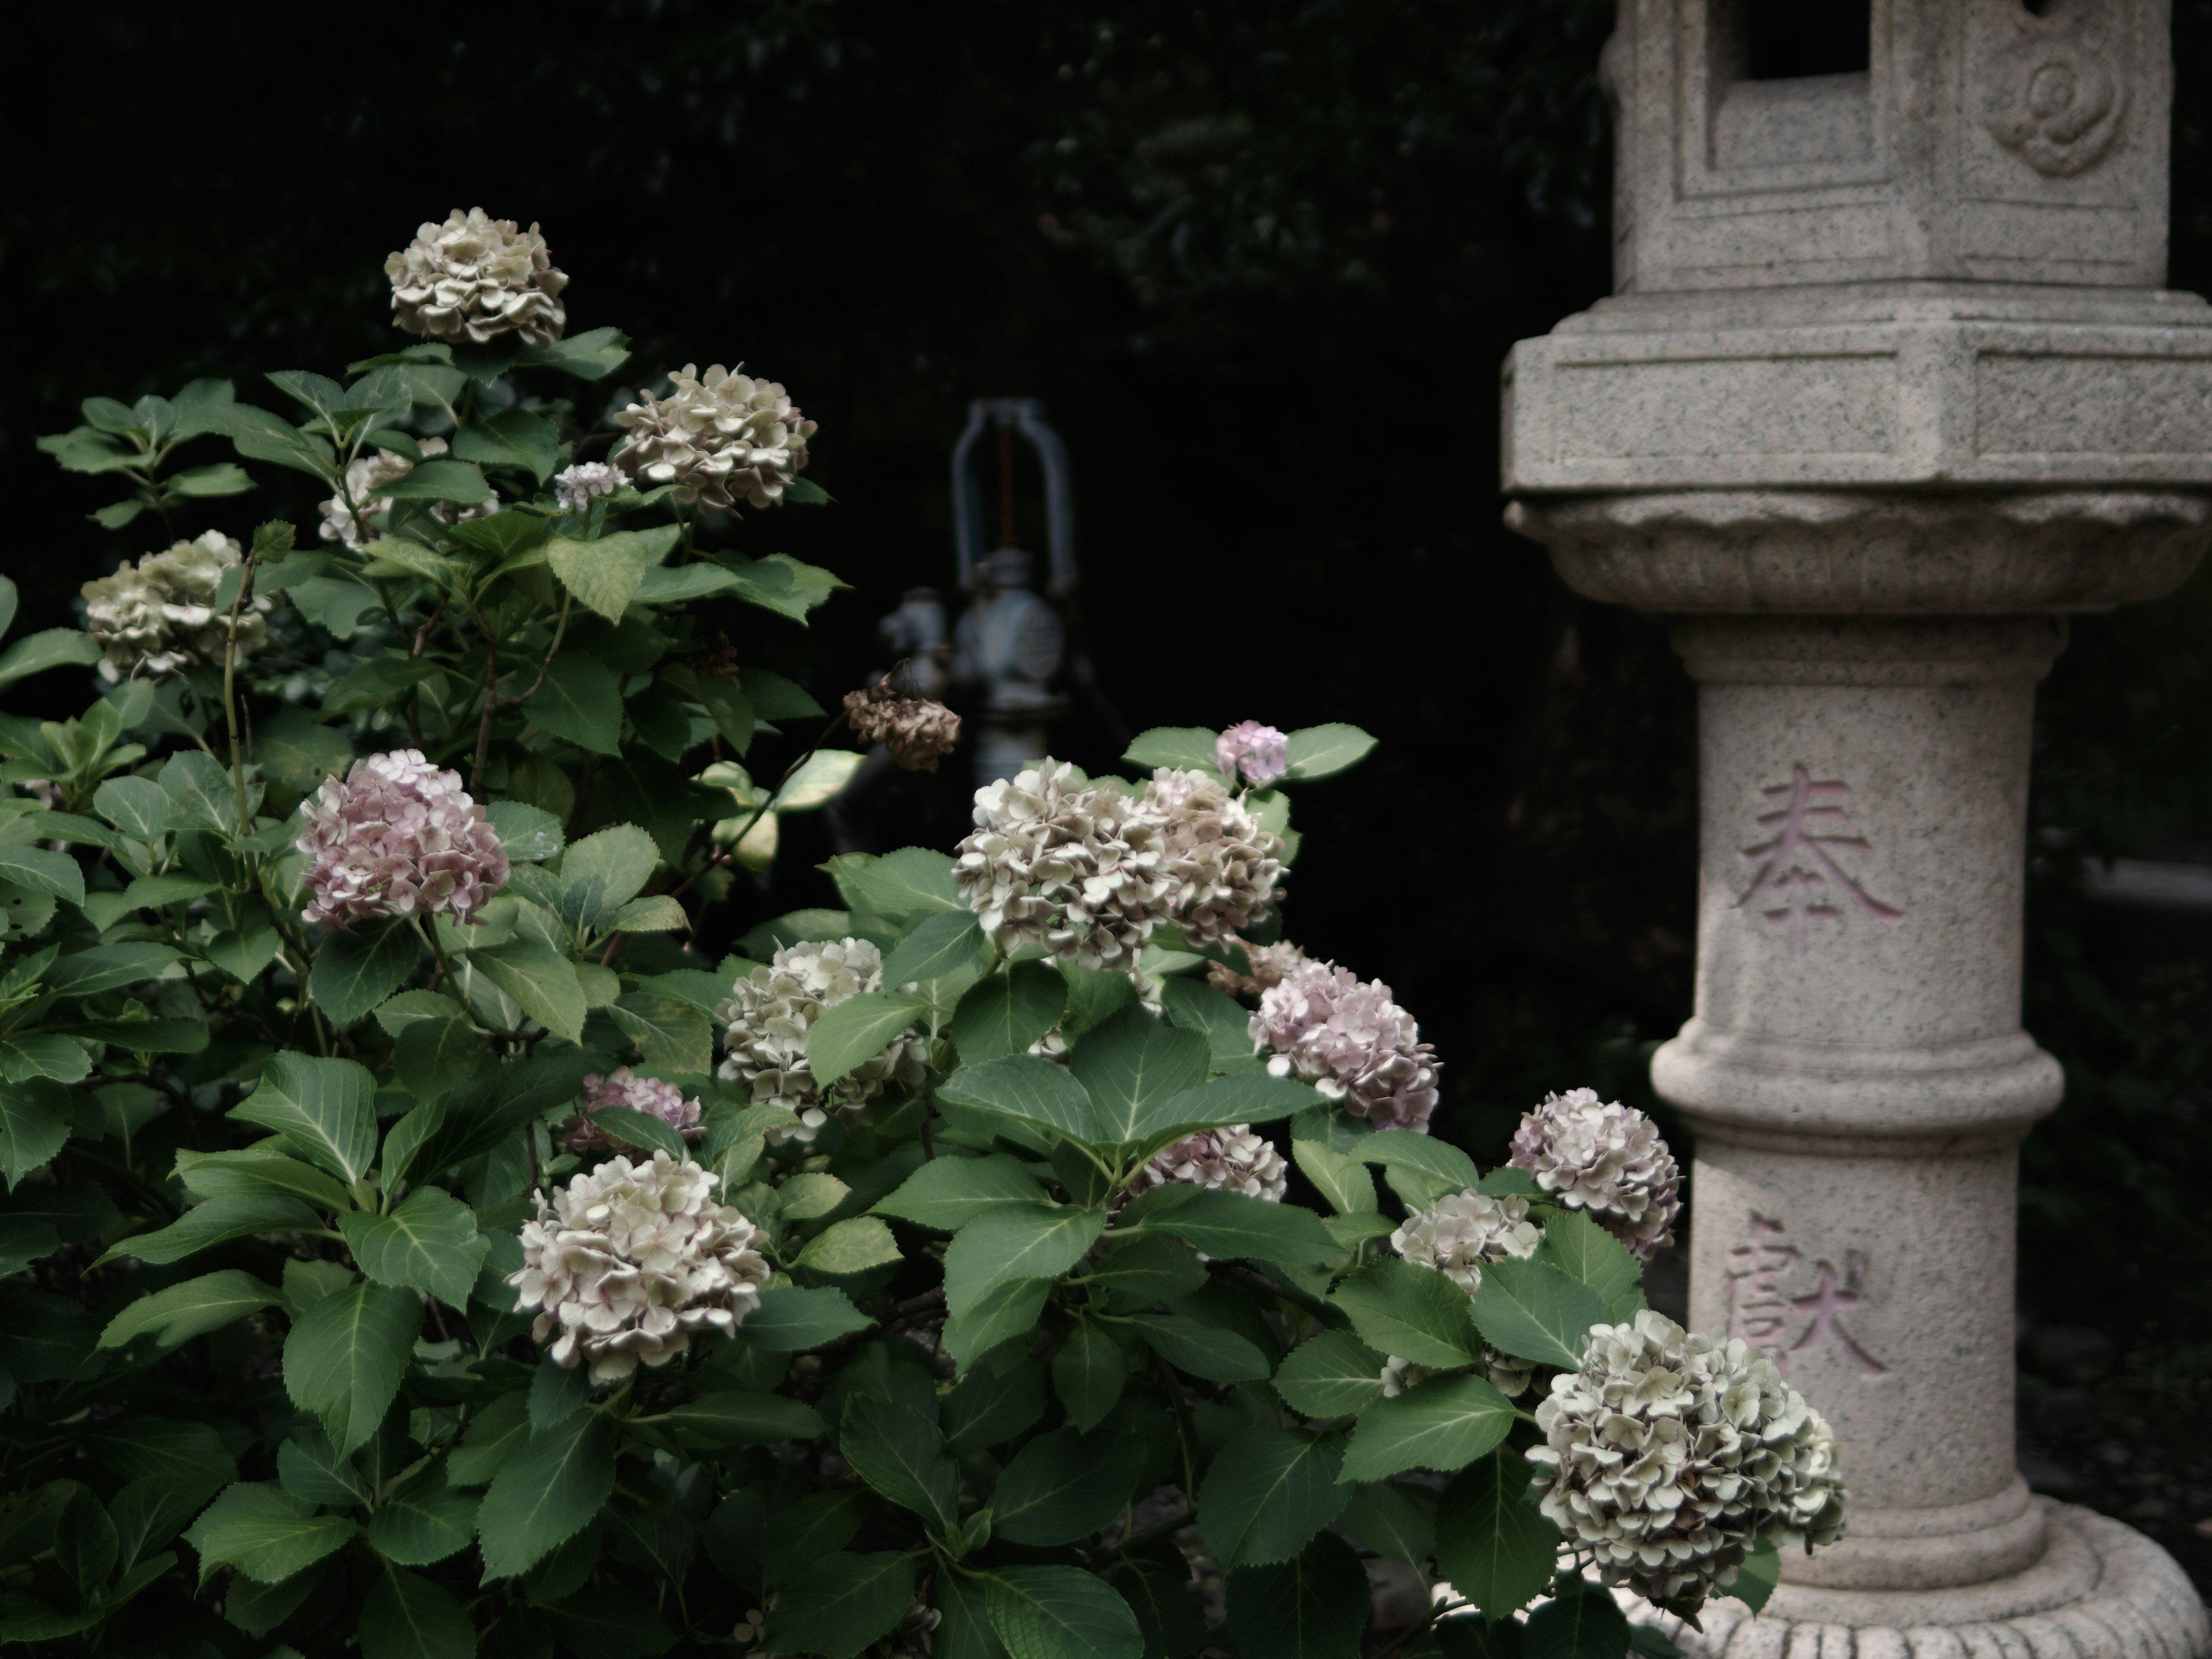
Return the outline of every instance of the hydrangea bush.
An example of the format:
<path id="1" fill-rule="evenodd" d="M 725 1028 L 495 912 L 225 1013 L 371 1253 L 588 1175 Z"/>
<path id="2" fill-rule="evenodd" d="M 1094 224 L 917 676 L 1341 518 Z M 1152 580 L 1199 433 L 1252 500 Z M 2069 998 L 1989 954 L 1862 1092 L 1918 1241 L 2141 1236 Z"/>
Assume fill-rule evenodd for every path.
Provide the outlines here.
<path id="1" fill-rule="evenodd" d="M 397 348 L 345 372 L 271 374 L 274 410 L 213 381 L 128 404 L 97 397 L 48 452 L 127 493 L 95 516 L 163 548 L 84 586 L 86 628 L 30 635 L 0 654 L 0 684 L 74 669 L 94 700 L 73 720 L 0 719 L 0 1639 L 122 1656 L 813 1654 L 826 1659 L 1142 1659 L 1379 1653 L 1666 1658 L 1666 1639 L 1623 1610 L 1764 1597 L 1779 1554 L 1837 1537 L 1845 1500 L 1827 1427 L 1760 1352 L 1678 1328 L 1645 1307 L 1640 1271 L 1680 1209 L 1675 1161 L 1642 1115 L 1575 1090 L 1529 1113 L 1507 1166 L 1487 1172 L 1431 1133 L 1440 1062 L 1389 986 L 1285 939 L 1292 792 L 1355 765 L 1372 741 L 1351 726 L 1155 730 L 1108 776 L 1046 757 L 975 794 L 973 831 L 955 848 L 834 858 L 819 909 L 746 915 L 779 816 L 826 802 L 877 744 L 903 767 L 935 769 L 958 732 L 950 710 L 874 685 L 817 702 L 715 623 L 799 623 L 837 585 L 825 570 L 737 550 L 753 515 L 827 500 L 803 475 L 817 429 L 780 384 L 718 365 L 609 392 L 630 358 L 616 330 L 567 333 L 566 281 L 538 229 L 457 210 L 387 261 Z M 292 480 L 308 538 L 279 517 L 240 538 L 198 524 L 206 504 Z M 1417 1611 L 1371 1614 L 1371 1579 L 1420 1586 Z"/>

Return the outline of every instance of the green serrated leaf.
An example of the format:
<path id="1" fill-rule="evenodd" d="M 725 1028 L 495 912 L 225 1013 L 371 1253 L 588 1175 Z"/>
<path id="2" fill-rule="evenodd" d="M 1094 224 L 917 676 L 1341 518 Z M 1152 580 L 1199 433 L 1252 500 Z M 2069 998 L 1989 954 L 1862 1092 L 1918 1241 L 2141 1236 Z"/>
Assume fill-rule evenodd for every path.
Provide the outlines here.
<path id="1" fill-rule="evenodd" d="M 945 1531 L 958 1522 L 959 1474 L 937 1423 L 909 1407 L 869 1398 L 854 1399 L 843 1415 L 838 1445 L 848 1463 L 878 1493 Z"/>
<path id="2" fill-rule="evenodd" d="M 948 1028 L 963 1065 L 971 1067 L 1008 1056 L 1023 1054 L 1060 1021 L 1067 1005 L 1067 982 L 1046 963 L 1017 963 L 978 981 L 962 996 Z"/>
<path id="3" fill-rule="evenodd" d="M 421 1299 L 411 1291 L 366 1283 L 358 1283 L 316 1304 L 295 1322 L 283 1347 L 283 1378 L 292 1403 L 321 1419 L 335 1448 L 343 1455 L 365 1444 L 375 1432 L 396 1393 L 424 1321 Z"/>
<path id="4" fill-rule="evenodd" d="M 333 1024 L 343 1029 L 358 1023 L 406 981 L 422 950 L 412 927 L 401 921 L 352 932 L 332 933 L 318 950 L 310 974 L 310 987 L 317 1004 Z"/>
<path id="5" fill-rule="evenodd" d="M 459 1553 L 473 1542 L 479 1498 L 450 1486 L 442 1465 L 432 1462 L 417 1468 L 383 1498 L 368 1527 L 368 1543 L 387 1560 L 404 1565 L 429 1565 Z"/>
<path id="6" fill-rule="evenodd" d="M 1647 1304 L 1643 1292 L 1641 1264 L 1620 1241 L 1585 1214 L 1570 1211 L 1546 1222 L 1543 1242 L 1534 1259 L 1557 1267 L 1575 1281 L 1584 1284 L 1598 1296 L 1610 1321 L 1626 1323 Z"/>
<path id="7" fill-rule="evenodd" d="M 1137 1313 L 1129 1316 L 1132 1326 L 1149 1346 L 1171 1364 L 1195 1376 L 1222 1382 L 1266 1381 L 1272 1370 L 1265 1355 L 1247 1339 L 1233 1332 L 1207 1326 L 1185 1315 Z"/>
<path id="8" fill-rule="evenodd" d="M 617 622 L 636 593 L 645 572 L 665 560 L 680 537 L 677 526 L 665 526 L 641 531 L 618 532 L 587 542 L 557 537 L 546 543 L 545 557 L 554 574 L 579 602 L 611 622 Z"/>
<path id="9" fill-rule="evenodd" d="M 283 1583 L 343 1546 L 360 1529 L 351 1519 L 313 1514 L 313 1509 L 271 1484 L 240 1484 L 226 1489 L 184 1535 L 200 1554 L 202 1583 L 219 1566 L 230 1565 L 258 1583 Z"/>
<path id="10" fill-rule="evenodd" d="M 1072 1566 L 1006 1566 L 992 1571 L 986 1584 L 986 1604 L 990 1624 L 1012 1659 L 1141 1659 L 1144 1637 L 1134 1613 L 1112 1585 L 1086 1571 Z"/>
<path id="11" fill-rule="evenodd" d="M 1130 1370 L 1127 1356 L 1103 1328 L 1086 1320 L 1079 1323 L 1054 1356 L 1051 1370 L 1054 1392 L 1066 1407 L 1075 1429 L 1086 1433 L 1103 1420 L 1119 1401 Z"/>
<path id="12" fill-rule="evenodd" d="M 270 1057 L 255 1091 L 230 1112 L 230 1117 L 282 1133 L 308 1159 L 350 1187 L 371 1164 L 376 1151 L 375 1082 L 367 1067 L 344 1059 L 325 1059 L 285 1051 Z"/>
<path id="13" fill-rule="evenodd" d="M 860 1555 L 838 1553 L 816 1559 L 793 1577 L 769 1610 L 757 1652 L 763 1656 L 809 1653 L 828 1659 L 852 1659 L 896 1625 L 913 1601 L 915 1580 L 914 1558 L 902 1553 Z"/>
<path id="14" fill-rule="evenodd" d="M 1121 759 L 1141 769 L 1167 768 L 1200 770 L 1210 775 L 1219 776 L 1216 768 L 1218 733 L 1211 729 L 1194 727 L 1162 727 L 1147 730 L 1129 744 Z"/>
<path id="15" fill-rule="evenodd" d="M 11 1190 L 27 1176 L 45 1165 L 61 1150 L 70 1132 L 72 1099 L 66 1089 L 49 1078 L 27 1078 L 21 1081 L 0 1082 L 0 1175 L 4 1175 Z"/>
<path id="16" fill-rule="evenodd" d="M 869 1326 L 875 1322 L 860 1312 L 843 1291 L 830 1287 L 805 1288 L 781 1285 L 763 1291 L 758 1305 L 739 1327 L 740 1336 L 750 1345 L 771 1352 L 804 1352 Z"/>
<path id="17" fill-rule="evenodd" d="M 422 1186 L 387 1215 L 356 1211 L 341 1216 L 339 1224 L 356 1263 L 369 1279 L 381 1285 L 421 1291 L 456 1309 L 464 1308 L 491 1242 L 477 1233 L 475 1213 L 441 1188 Z"/>
<path id="18" fill-rule="evenodd" d="M 1589 1585 L 1559 1595 L 1531 1613 L 1523 1628 L 1522 1650 L 1525 1659 L 1626 1659 L 1629 1644 L 1629 1628 L 1625 1615 L 1608 1591 Z"/>
<path id="19" fill-rule="evenodd" d="M 1000 1153 L 979 1158 L 942 1155 L 926 1163 L 889 1196 L 876 1202 L 875 1212 L 942 1231 L 956 1231 L 981 1216 L 1000 1208 L 1041 1206 L 1048 1197 L 1043 1188 L 1018 1160 Z"/>
<path id="20" fill-rule="evenodd" d="M 1350 1547 L 1331 1532 L 1317 1534 L 1291 1562 L 1242 1568 L 1227 1576 L 1226 1595 L 1229 1629 L 1240 1654 L 1265 1655 L 1269 1659 L 1356 1659 L 1371 1604 L 1365 1571 Z"/>
<path id="21" fill-rule="evenodd" d="M 804 1246 L 795 1265 L 825 1275 L 843 1276 L 861 1273 L 902 1260 L 902 1254 L 887 1224 L 873 1217 L 856 1217 L 835 1223 Z"/>
<path id="22" fill-rule="evenodd" d="M 1105 1227 L 1104 1212 L 1031 1206 L 997 1207 L 966 1224 L 956 1234 L 944 1260 L 947 1311 L 955 1316 L 968 1313 L 999 1286 L 1020 1279 L 1053 1279 L 1080 1261 Z"/>
<path id="23" fill-rule="evenodd" d="M 1065 1427 L 1031 1440 L 1010 1459 L 990 1495 L 995 1537 L 1030 1546 L 1062 1545 L 1091 1534 L 1111 1521 L 1127 1501 L 1135 1472 L 1127 1445 L 1109 1432 L 1083 1434 Z"/>
<path id="24" fill-rule="evenodd" d="M 1474 1321 L 1488 1343 L 1516 1357 L 1570 1370 L 1579 1366 L 1591 1328 L 1613 1322 L 1599 1292 L 1549 1263 L 1534 1260 L 1510 1260 L 1484 1266 L 1481 1285 L 1473 1303 Z"/>
<path id="25" fill-rule="evenodd" d="M 1368 1549 L 1419 1570 L 1435 1550 L 1437 1495 L 1427 1488 L 1390 1483 L 1369 1483 L 1356 1486 L 1338 1521 L 1339 1528 L 1351 1540 Z"/>
<path id="26" fill-rule="evenodd" d="M 1291 1407 L 1309 1417 L 1326 1419 L 1356 1413 L 1381 1398 L 1381 1377 L 1385 1358 L 1347 1332 L 1324 1330 L 1291 1351 L 1278 1368 L 1273 1382 L 1278 1393 Z"/>
<path id="27" fill-rule="evenodd" d="M 1444 1491 L 1436 1517 L 1437 1569 L 1491 1621 L 1510 1614 L 1551 1586 L 1562 1538 L 1529 1497 L 1531 1469 L 1519 1452 L 1504 1448 L 1461 1471 Z"/>
<path id="28" fill-rule="evenodd" d="M 573 649 L 558 653 L 547 671 L 544 683 L 522 706 L 526 723 L 555 737 L 563 738 L 602 756 L 619 755 L 623 709 L 620 678 L 598 659 Z"/>
<path id="29" fill-rule="evenodd" d="M 358 1632 L 362 1659 L 472 1659 L 477 1646 L 477 1633 L 461 1604 L 441 1585 L 420 1575 L 388 1566 L 370 1589 L 360 1608 Z"/>
<path id="30" fill-rule="evenodd" d="M 493 1480 L 477 1517 L 486 1580 L 514 1577 L 526 1571 L 596 1516 L 613 1491 L 616 1469 L 604 1426 L 596 1414 L 585 1412 L 537 1431 L 506 1460 Z"/>
<path id="31" fill-rule="evenodd" d="M 1217 1259 L 1254 1260 L 1298 1267 L 1332 1261 L 1339 1249 L 1316 1215 L 1301 1207 L 1182 1183 L 1168 1183 L 1143 1194 L 1123 1208 L 1117 1226 L 1138 1225 L 1171 1235 Z"/>
<path id="32" fill-rule="evenodd" d="M 228 1269 L 156 1291 L 128 1305 L 106 1325 L 96 1346 L 101 1349 L 124 1346 L 140 1334 L 152 1333 L 161 1350 L 173 1349 L 192 1338 L 223 1328 L 252 1313 L 277 1304 L 283 1299 L 276 1289 L 242 1270 Z"/>
<path id="33" fill-rule="evenodd" d="M 828 1089 L 878 1054 L 927 1011 L 928 1005 L 923 999 L 894 992 L 857 994 L 824 1011 L 808 1030 L 806 1049 L 809 1068 L 819 1086 Z"/>
<path id="34" fill-rule="evenodd" d="M 1513 1406 L 1498 1390 L 1480 1377 L 1464 1374 L 1430 1378 L 1395 1397 L 1375 1401 L 1362 1412 L 1345 1461 L 1344 1475 L 1347 1480 L 1373 1481 L 1419 1467 L 1447 1473 L 1464 1467 L 1502 1443 L 1515 1419 Z"/>
<path id="35" fill-rule="evenodd" d="M 1343 1443 L 1334 1436 L 1316 1437 L 1285 1429 L 1253 1427 L 1242 1431 L 1216 1455 L 1200 1488 L 1199 1516 L 1208 1546 L 1224 1568 L 1288 1561 L 1339 1515 L 1350 1494 L 1338 1478 L 1344 1457 Z"/>
<path id="36" fill-rule="evenodd" d="M 1346 1277 L 1328 1299 L 1347 1315 L 1361 1340 L 1371 1350 L 1431 1367 L 1452 1368 L 1475 1363 L 1480 1358 L 1480 1342 L 1464 1291 L 1443 1273 L 1390 1258 L 1374 1262 Z"/>

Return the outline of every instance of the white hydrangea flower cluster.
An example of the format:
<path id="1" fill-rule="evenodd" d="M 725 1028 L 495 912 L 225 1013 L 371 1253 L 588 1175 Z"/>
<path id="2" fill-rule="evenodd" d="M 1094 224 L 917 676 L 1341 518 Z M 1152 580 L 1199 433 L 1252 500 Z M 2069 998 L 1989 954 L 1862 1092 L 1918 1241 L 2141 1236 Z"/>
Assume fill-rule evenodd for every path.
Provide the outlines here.
<path id="1" fill-rule="evenodd" d="M 1276 1051 L 1268 1068 L 1277 1076 L 1297 1076 L 1348 1111 L 1382 1127 L 1406 1127 L 1425 1133 L 1438 1100 L 1433 1048 L 1419 1040 L 1418 1021 L 1392 1000 L 1389 987 L 1379 980 L 1364 983 L 1332 962 L 1301 961 L 1263 994 L 1249 1030 L 1255 1044 Z"/>
<path id="2" fill-rule="evenodd" d="M 742 499 L 757 508 L 775 505 L 808 462 L 807 441 L 817 428 L 793 403 L 782 385 L 712 365 L 703 377 L 690 363 L 673 376 L 671 396 L 659 400 L 647 396 L 612 417 L 631 434 L 611 460 L 642 488 L 673 483 L 678 502 L 730 508 Z"/>
<path id="3" fill-rule="evenodd" d="M 531 345 L 547 346 L 560 339 L 566 326 L 565 311 L 558 297 L 569 279 L 552 264 L 538 223 L 521 232 L 514 221 L 490 219 L 480 207 L 464 212 L 456 207 L 442 224 L 425 221 L 407 248 L 387 256 L 385 268 L 391 284 L 394 321 L 403 331 L 434 340 L 483 343 L 512 332 Z"/>
<path id="4" fill-rule="evenodd" d="M 566 1368 L 587 1361 L 592 1382 L 620 1382 L 642 1364 L 661 1366 L 682 1354 L 698 1329 L 732 1332 L 755 1308 L 773 1270 L 755 1244 L 758 1230 L 738 1210 L 713 1200 L 719 1177 L 687 1159 L 675 1160 L 662 1150 L 647 1163 L 616 1156 L 555 1191 L 550 1206 L 539 1191 L 537 1218 L 521 1228 L 525 1266 L 506 1281 L 516 1287 L 519 1308 L 539 1310 L 532 1333 L 540 1345 L 553 1338 L 550 1357 Z"/>
<path id="5" fill-rule="evenodd" d="M 778 950 L 770 962 L 734 982 L 732 999 L 722 1005 L 718 1016 L 728 1028 L 720 1078 L 746 1084 L 750 1103 L 775 1105 L 793 1114 L 791 1125 L 769 1132 L 777 1142 L 811 1143 L 834 1109 L 855 1110 L 894 1082 L 909 1086 L 920 1082 L 926 1060 L 927 1041 L 912 1034 L 900 1036 L 836 1084 L 827 1095 L 817 1085 L 805 1054 L 810 1030 L 823 1012 L 856 995 L 882 991 L 883 957 L 871 941 L 848 937 L 841 941 L 805 942 Z"/>
<path id="6" fill-rule="evenodd" d="M 1128 970 L 1166 909 L 1172 885 L 1164 868 L 1166 824 L 1158 813 L 1112 788 L 1085 784 L 1073 767 L 1048 758 L 1014 777 L 979 788 L 975 796 L 975 830 L 958 844 L 954 879 L 985 930 L 1005 949 L 1035 944 L 1090 969 Z"/>
<path id="7" fill-rule="evenodd" d="M 1273 1142 L 1254 1133 L 1247 1124 L 1198 1132 L 1155 1155 L 1142 1169 L 1131 1186 L 1131 1196 L 1170 1182 L 1193 1184 L 1276 1202 L 1283 1200 L 1287 1189 L 1287 1164 Z"/>
<path id="8" fill-rule="evenodd" d="M 618 468 L 602 462 L 577 463 L 553 475 L 556 506 L 566 513 L 581 514 L 592 500 L 612 495 L 628 482 Z"/>
<path id="9" fill-rule="evenodd" d="M 220 660 L 231 627 L 228 607 L 218 611 L 213 602 L 224 573 L 242 562 L 245 550 L 238 541 L 211 529 L 196 539 L 177 541 L 167 551 L 143 556 L 135 568 L 126 562 L 113 574 L 83 584 L 88 630 L 104 653 L 97 671 L 106 682 L 174 673 L 199 660 Z M 240 611 L 237 627 L 238 653 L 243 658 L 266 642 L 265 618 L 273 601 L 258 593 Z"/>
<path id="10" fill-rule="evenodd" d="M 637 1077 L 629 1066 L 622 1066 L 605 1077 L 592 1073 L 583 1079 L 582 1112 L 569 1118 L 562 1127 L 565 1146 L 579 1153 L 607 1150 L 623 1143 L 610 1136 L 593 1117 L 600 1109 L 610 1106 L 626 1108 L 661 1119 L 689 1140 L 705 1136 L 702 1103 L 696 1097 L 686 1098 L 678 1086 L 656 1078 Z"/>
<path id="11" fill-rule="evenodd" d="M 1580 1370 L 1559 1375 L 1534 1414 L 1547 1443 L 1528 1451 L 1543 1512 L 1577 1545 L 1591 1548 L 1606 1583 L 1627 1585 L 1656 1605 L 1690 1618 L 1711 1591 L 1732 1582 L 1752 1540 L 1765 1535 L 1784 1546 L 1826 1544 L 1842 1534 L 1848 1494 L 1837 1473 L 1833 1440 L 1826 1422 L 1784 1382 L 1770 1358 L 1742 1340 L 1690 1332 L 1648 1310 L 1629 1324 L 1595 1327 Z"/>
<path id="12" fill-rule="evenodd" d="M 404 750 L 356 759 L 346 779 L 327 778 L 301 806 L 302 830 L 295 846 L 311 860 L 303 880 L 310 897 L 301 920 L 341 927 L 375 916 L 449 914 L 464 923 L 507 882 L 511 864 L 483 809 L 463 788 L 459 775 L 429 763 L 420 750 Z"/>
<path id="13" fill-rule="evenodd" d="M 1391 1247 L 1409 1263 L 1443 1273 L 1473 1297 L 1480 1289 L 1482 1263 L 1531 1257 L 1542 1242 L 1542 1230 L 1528 1218 L 1528 1200 L 1517 1195 L 1494 1197 L 1468 1190 L 1441 1198 L 1431 1209 L 1413 1212 L 1390 1236 Z"/>
<path id="14" fill-rule="evenodd" d="M 1261 828 L 1243 801 L 1218 782 L 1199 772 L 1159 768 L 1145 792 L 1145 806 L 1165 821 L 1163 871 L 1170 884 L 1167 896 L 1168 915 L 1194 940 L 1212 944 L 1265 921 L 1271 911 L 1282 868 L 1280 839 Z"/>
<path id="15" fill-rule="evenodd" d="M 346 491 L 317 505 L 323 521 L 317 531 L 320 540 L 341 543 L 352 550 L 360 552 L 380 536 L 379 526 L 371 521 L 391 503 L 381 491 L 410 471 L 416 463 L 394 452 L 372 449 L 357 457 L 346 468 Z M 465 506 L 443 501 L 430 504 L 431 514 L 441 523 L 448 525 L 490 515 L 500 509 L 496 494 L 486 501 Z M 446 439 L 434 437 L 420 440 L 417 447 L 423 460 L 445 455 L 449 448 Z"/>
<path id="16" fill-rule="evenodd" d="M 1528 1173 L 1546 1194 L 1569 1209 L 1583 1210 L 1644 1261 L 1672 1240 L 1671 1224 L 1680 1210 L 1679 1166 L 1656 1127 L 1644 1113 L 1616 1103 L 1602 1103 L 1592 1089 L 1580 1088 L 1547 1098 L 1524 1117 L 1514 1137 L 1510 1164 Z"/>

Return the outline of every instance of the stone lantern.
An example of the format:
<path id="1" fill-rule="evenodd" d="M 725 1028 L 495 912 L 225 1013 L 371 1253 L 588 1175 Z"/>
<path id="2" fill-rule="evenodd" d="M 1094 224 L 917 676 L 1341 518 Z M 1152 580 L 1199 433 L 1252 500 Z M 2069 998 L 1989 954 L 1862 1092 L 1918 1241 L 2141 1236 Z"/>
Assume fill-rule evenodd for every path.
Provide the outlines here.
<path id="1" fill-rule="evenodd" d="M 1702 1633 L 1662 1623 L 1692 1654 L 1741 1659 L 2193 1659 L 2209 1646 L 2203 1604 L 2159 1547 L 2118 1522 L 2032 1497 L 2014 1468 L 2014 1227 L 2019 1140 L 2061 1097 L 2060 1069 L 2019 1026 L 2025 823 L 2033 689 L 2065 644 L 2068 613 L 2160 598 L 2182 582 L 2212 537 L 2212 309 L 2164 281 L 2171 63 L 2165 0 L 1887 0 L 1790 8 L 1775 0 L 1625 0 L 1601 67 L 1617 113 L 1616 295 L 1515 349 L 1507 366 L 1504 478 L 1510 517 L 1580 594 L 1666 615 L 1699 693 L 1701 843 L 1696 1014 L 1653 1060 L 1655 1086 L 1696 1126 L 1692 1322 L 1765 1345 L 1835 1426 L 1853 1499 L 1848 1538 L 1813 1557 L 1791 1557 L 1764 1613 L 1711 1602 Z"/>

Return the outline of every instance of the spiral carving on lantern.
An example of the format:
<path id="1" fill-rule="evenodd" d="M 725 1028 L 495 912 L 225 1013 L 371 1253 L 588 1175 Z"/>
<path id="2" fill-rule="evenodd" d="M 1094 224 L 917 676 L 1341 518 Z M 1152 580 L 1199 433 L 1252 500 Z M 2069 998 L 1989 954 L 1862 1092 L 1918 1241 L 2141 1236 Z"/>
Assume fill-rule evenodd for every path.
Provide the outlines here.
<path id="1" fill-rule="evenodd" d="M 2092 168 L 2107 153 L 2118 134 L 2127 102 L 2127 85 L 2115 52 L 2124 27 L 2112 15 L 2112 0 L 2058 0 L 2039 17 L 2015 1 L 2000 9 L 2014 15 L 2016 38 L 1999 53 L 1986 96 L 1984 121 L 1994 137 L 2040 173 L 2054 178 L 2072 177 Z"/>

